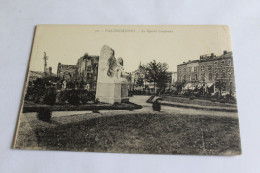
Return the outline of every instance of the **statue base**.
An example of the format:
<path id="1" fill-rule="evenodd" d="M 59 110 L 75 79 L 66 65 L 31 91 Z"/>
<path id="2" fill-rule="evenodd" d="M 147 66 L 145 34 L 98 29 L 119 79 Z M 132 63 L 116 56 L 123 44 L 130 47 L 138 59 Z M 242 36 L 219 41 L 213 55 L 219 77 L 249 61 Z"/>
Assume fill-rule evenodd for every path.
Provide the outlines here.
<path id="1" fill-rule="evenodd" d="M 118 103 L 124 103 L 129 102 L 128 91 L 128 84 L 126 83 L 108 83 L 98 82 L 97 85 L 96 98 L 98 98 L 100 102 L 108 103 L 113 104 L 117 102 Z"/>

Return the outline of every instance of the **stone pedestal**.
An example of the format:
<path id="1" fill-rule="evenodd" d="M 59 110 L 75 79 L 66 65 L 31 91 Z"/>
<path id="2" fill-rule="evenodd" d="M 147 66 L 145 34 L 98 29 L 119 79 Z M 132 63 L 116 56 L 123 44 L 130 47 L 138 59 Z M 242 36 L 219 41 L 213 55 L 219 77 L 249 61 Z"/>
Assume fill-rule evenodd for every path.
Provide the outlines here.
<path id="1" fill-rule="evenodd" d="M 97 89 L 96 98 L 98 98 L 100 102 L 108 103 L 112 104 L 118 102 L 116 103 L 120 103 L 129 102 L 128 91 L 128 84 L 118 83 L 97 83 Z"/>
<path id="2" fill-rule="evenodd" d="M 98 70 L 97 87 L 96 94 L 96 98 L 98 98 L 100 102 L 108 103 L 112 104 L 117 102 L 118 103 L 129 102 L 128 93 L 128 83 L 126 79 L 127 78 L 121 77 L 122 69 L 122 65 L 117 64 L 116 58 L 114 56 L 114 50 L 107 46 L 103 46 L 100 53 Z"/>

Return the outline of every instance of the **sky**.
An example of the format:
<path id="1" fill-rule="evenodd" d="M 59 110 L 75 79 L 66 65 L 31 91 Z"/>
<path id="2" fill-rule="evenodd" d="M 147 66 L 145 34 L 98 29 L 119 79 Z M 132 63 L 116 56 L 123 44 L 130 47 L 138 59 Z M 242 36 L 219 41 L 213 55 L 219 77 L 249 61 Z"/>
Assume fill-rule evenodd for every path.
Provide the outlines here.
<path id="1" fill-rule="evenodd" d="M 213 53 L 220 56 L 224 50 L 230 51 L 232 50 L 229 29 L 227 26 L 208 25 L 200 26 L 159 26 L 134 26 L 112 25 L 108 26 L 102 25 L 38 25 L 36 29 L 32 52 L 30 62 L 30 70 L 37 71 L 43 71 L 44 67 L 43 52 L 46 52 L 48 57 L 48 66 L 52 66 L 53 73 L 57 73 L 57 66 L 59 62 L 63 64 L 74 65 L 76 64 L 78 59 L 86 53 L 90 55 L 99 55 L 103 45 L 107 45 L 115 50 L 115 58 L 122 57 L 124 61 L 124 68 L 126 72 L 131 72 L 137 69 L 140 62 L 146 64 L 155 59 L 158 62 L 164 62 L 169 64 L 169 71 L 177 71 L 177 65 L 190 60 L 199 59 L 199 56 L 206 54 Z"/>

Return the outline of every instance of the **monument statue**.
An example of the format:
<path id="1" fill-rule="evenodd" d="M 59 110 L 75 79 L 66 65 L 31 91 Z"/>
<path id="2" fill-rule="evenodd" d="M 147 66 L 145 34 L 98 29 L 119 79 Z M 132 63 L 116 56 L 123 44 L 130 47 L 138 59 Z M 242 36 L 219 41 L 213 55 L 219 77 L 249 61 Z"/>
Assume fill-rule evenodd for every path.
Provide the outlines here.
<path id="1" fill-rule="evenodd" d="M 126 78 L 126 72 L 124 71 L 123 64 L 123 60 L 121 57 L 117 59 L 115 57 L 115 51 L 111 48 L 108 46 L 104 45 L 101 50 L 100 56 L 99 59 L 98 74 L 97 85 L 96 98 L 97 98 L 102 102 L 108 103 L 112 103 L 112 104 L 116 102 L 120 103 L 123 102 L 127 102 L 129 101 L 128 94 L 128 82 Z"/>
<path id="2" fill-rule="evenodd" d="M 109 66 L 107 73 L 108 76 L 112 78 L 115 77 L 118 79 L 122 78 L 126 78 L 127 75 L 126 74 L 124 71 L 123 64 L 123 60 L 120 56 L 116 61 L 116 58 L 113 56 L 111 56 L 108 60 L 108 68 Z"/>

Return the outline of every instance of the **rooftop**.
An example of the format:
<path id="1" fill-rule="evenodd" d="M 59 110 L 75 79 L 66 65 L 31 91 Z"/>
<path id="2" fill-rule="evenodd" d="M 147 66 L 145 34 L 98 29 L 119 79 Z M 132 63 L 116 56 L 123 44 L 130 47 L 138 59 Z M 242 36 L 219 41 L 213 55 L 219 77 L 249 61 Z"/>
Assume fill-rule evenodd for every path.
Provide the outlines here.
<path id="1" fill-rule="evenodd" d="M 203 55 L 201 55 L 199 60 L 192 60 L 191 62 L 191 60 L 187 62 L 183 62 L 183 63 L 176 66 L 180 66 L 185 65 L 193 63 L 202 62 L 214 60 L 219 59 L 229 58 L 232 57 L 232 51 L 229 52 L 225 51 L 224 51 L 222 55 L 218 56 L 214 55 L 214 53 Z"/>

